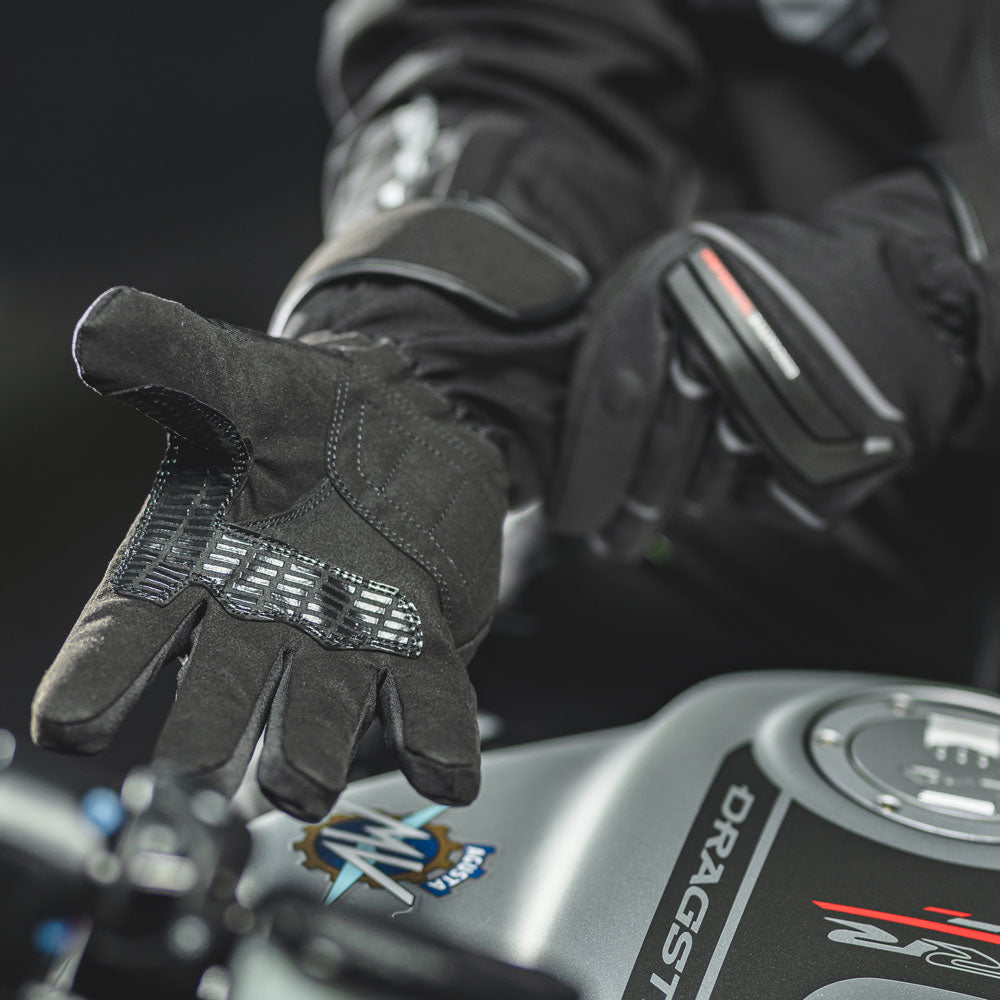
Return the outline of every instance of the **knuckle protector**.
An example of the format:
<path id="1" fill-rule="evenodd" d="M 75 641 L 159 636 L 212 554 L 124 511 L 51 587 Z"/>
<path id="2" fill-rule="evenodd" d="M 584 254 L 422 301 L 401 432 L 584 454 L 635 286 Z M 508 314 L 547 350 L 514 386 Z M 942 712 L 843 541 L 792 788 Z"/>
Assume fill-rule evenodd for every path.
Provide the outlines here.
<path id="1" fill-rule="evenodd" d="M 565 443 L 549 508 L 557 531 L 597 537 L 599 551 L 635 556 L 690 486 L 699 457 L 705 422 L 711 412 L 731 414 L 754 456 L 760 455 L 773 474 L 774 499 L 799 520 L 814 528 L 861 500 L 913 457 L 914 445 L 905 413 L 887 398 L 839 334 L 784 275 L 734 232 L 704 221 L 666 237 L 648 249 L 608 293 L 611 308 L 599 313 L 580 349 L 567 409 Z M 703 411 L 686 438 L 655 432 L 666 392 L 686 396 L 692 413 Z M 645 490 L 641 505 L 630 492 L 638 483 Z"/>
<path id="2" fill-rule="evenodd" d="M 702 238 L 663 275 L 668 307 L 682 332 L 694 341 L 715 377 L 713 381 L 771 461 L 780 478 L 789 480 L 789 486 L 811 492 L 861 482 L 866 490 L 911 458 L 913 447 L 904 413 L 886 398 L 840 336 L 791 283 L 750 246 L 730 231 L 711 223 L 696 223 L 691 230 Z M 708 240 L 727 250 L 750 280 L 740 283 Z"/>

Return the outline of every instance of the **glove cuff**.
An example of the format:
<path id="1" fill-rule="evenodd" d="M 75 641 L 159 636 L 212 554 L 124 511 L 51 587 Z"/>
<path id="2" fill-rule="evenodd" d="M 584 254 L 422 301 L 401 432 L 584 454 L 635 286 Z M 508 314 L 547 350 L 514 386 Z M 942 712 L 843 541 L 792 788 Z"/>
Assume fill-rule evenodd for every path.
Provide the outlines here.
<path id="1" fill-rule="evenodd" d="M 375 216 L 319 247 L 298 271 L 281 298 L 269 328 L 269 334 L 280 338 L 297 307 L 318 287 L 361 276 L 391 276 L 438 289 L 505 322 L 526 323 L 550 321 L 569 312 L 580 303 L 591 285 L 588 271 L 579 260 L 523 226 L 499 206 L 485 200 L 419 200 Z"/>

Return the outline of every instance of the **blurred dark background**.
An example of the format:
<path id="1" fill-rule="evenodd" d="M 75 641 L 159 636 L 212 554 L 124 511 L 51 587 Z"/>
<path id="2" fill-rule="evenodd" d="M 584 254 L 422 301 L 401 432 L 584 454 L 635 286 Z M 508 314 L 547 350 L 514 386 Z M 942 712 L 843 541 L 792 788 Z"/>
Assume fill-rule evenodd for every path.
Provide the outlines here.
<path id="1" fill-rule="evenodd" d="M 33 687 L 60 644 L 146 494 L 163 448 L 162 432 L 144 419 L 85 390 L 76 379 L 68 348 L 75 320 L 97 294 L 113 284 L 127 284 L 181 301 L 202 313 L 261 328 L 290 274 L 319 240 L 319 171 L 328 128 L 315 90 L 314 69 L 324 0 L 277 4 L 220 0 L 213 2 L 10 5 L 4 10 L 0 75 L 3 132 L 0 141 L 0 314 L 3 353 L 0 378 L 3 503 L 2 658 L 0 725 L 15 731 L 20 763 L 56 769 L 74 784 L 116 773 L 149 749 L 151 716 L 163 710 L 166 684 L 104 758 L 66 761 L 28 746 L 26 717 Z"/>

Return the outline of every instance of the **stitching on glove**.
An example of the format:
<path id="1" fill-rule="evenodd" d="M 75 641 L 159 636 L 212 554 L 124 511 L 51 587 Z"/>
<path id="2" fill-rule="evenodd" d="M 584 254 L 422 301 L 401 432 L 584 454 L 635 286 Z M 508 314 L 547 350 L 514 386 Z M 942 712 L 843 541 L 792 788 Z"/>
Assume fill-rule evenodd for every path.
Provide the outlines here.
<path id="1" fill-rule="evenodd" d="M 283 512 L 246 523 L 246 527 L 258 531 L 268 528 L 283 526 L 296 520 L 309 513 L 327 499 L 334 488 L 332 483 L 328 479 L 324 479 L 314 490 L 309 498 Z"/>
<path id="2" fill-rule="evenodd" d="M 391 389 L 387 384 L 381 383 L 369 374 L 366 380 L 374 391 L 377 401 L 391 401 L 396 409 L 421 422 L 427 422 L 432 419 L 428 414 L 417 407 L 410 396 L 398 390 Z M 468 434 L 460 435 L 450 430 L 439 422 L 435 422 L 435 431 L 438 437 L 455 451 L 480 468 L 485 466 L 482 455 L 471 447 L 467 439 Z M 418 390 L 443 408 L 445 412 L 454 414 L 454 405 L 438 391 L 427 383 L 410 383 L 409 389 Z M 453 463 L 454 459 L 438 450 L 433 452 L 443 459 Z M 405 377 L 409 379 L 413 373 L 407 372 Z M 428 444 L 428 448 L 433 450 L 432 446 Z M 375 404 L 369 400 L 370 406 Z"/>
<path id="3" fill-rule="evenodd" d="M 442 608 L 449 621 L 452 604 L 449 587 L 439 567 L 413 545 L 402 537 L 373 513 L 368 507 L 355 496 L 337 470 L 337 461 L 339 433 L 342 426 L 350 380 L 349 374 L 336 387 L 337 399 L 334 418 L 327 444 L 327 463 L 328 473 L 339 494 L 380 533 L 427 570 L 438 585 Z"/>
<path id="4" fill-rule="evenodd" d="M 324 648 L 374 649 L 406 656 L 419 656 L 423 643 L 421 621 L 414 605 L 395 588 L 310 557 L 290 546 L 224 520 L 224 516 L 250 464 L 247 451 L 235 429 L 224 418 L 185 394 L 161 389 L 121 394 L 138 408 L 156 414 L 168 427 L 206 422 L 231 446 L 222 460 L 200 446 L 189 456 L 172 440 L 139 524 L 130 537 L 111 584 L 118 593 L 164 605 L 193 583 L 207 589 L 231 616 L 252 620 L 284 622 L 314 638 Z"/>
<path id="5" fill-rule="evenodd" d="M 438 517 L 431 527 L 431 537 L 436 539 L 435 530 L 440 528 L 448 514 L 449 514 L 462 494 L 472 482 L 464 476 L 457 489 L 453 491 L 451 497 L 447 503 L 442 509 Z"/>
<path id="6" fill-rule="evenodd" d="M 362 459 L 363 447 L 362 442 L 366 404 L 362 403 L 360 407 L 356 445 L 356 464 L 359 477 L 375 491 L 383 500 L 394 508 L 422 534 L 427 536 L 457 573 L 463 586 L 467 589 L 469 585 L 465 575 L 448 552 L 441 544 L 432 530 L 440 524 L 446 512 L 456 501 L 461 492 L 465 490 L 469 483 L 468 478 L 460 466 L 421 438 L 405 429 L 400 423 L 390 416 L 390 421 L 401 434 L 406 434 L 410 442 L 395 465 L 392 474 L 398 471 L 403 459 L 409 454 L 415 443 L 423 445 L 426 450 L 439 457 L 459 473 L 460 480 L 449 501 L 436 522 L 429 528 L 423 525 L 408 511 L 386 494 L 392 475 L 387 478 L 384 486 L 380 487 L 362 468 Z"/>
<path id="7" fill-rule="evenodd" d="M 361 428 L 363 424 L 365 410 L 370 407 L 385 416 L 399 433 L 407 436 L 410 440 L 423 446 L 425 450 L 449 465 L 457 472 L 463 484 L 471 480 L 464 467 L 458 463 L 455 459 L 414 432 L 397 418 L 375 403 L 362 402 L 359 407 L 359 432 L 357 437 L 359 450 L 361 445 Z M 449 444 L 480 465 L 482 464 L 478 457 L 470 450 L 466 448 L 457 439 L 449 439 Z M 384 489 L 388 486 L 391 479 L 408 453 L 408 449 L 397 461 L 387 478 Z M 401 397 L 390 395 L 390 398 L 403 402 Z M 416 417 L 421 416 L 416 410 L 409 411 Z M 366 477 L 366 481 L 376 488 L 370 477 Z"/>
<path id="8" fill-rule="evenodd" d="M 426 450 L 452 467 L 458 475 L 459 481 L 458 487 L 451 491 L 451 497 L 432 526 L 436 528 L 442 523 L 464 489 L 476 484 L 464 467 L 455 461 L 453 457 L 439 449 L 404 425 L 399 419 L 375 403 L 362 403 L 360 407 L 358 441 L 358 473 L 380 495 L 384 495 L 392 479 L 411 449 L 407 448 L 399 458 L 386 478 L 385 485 L 380 489 L 370 477 L 366 476 L 361 467 L 361 441 L 365 410 L 369 407 L 381 413 L 399 433 L 422 445 Z M 449 444 L 482 467 L 481 458 L 458 439 L 445 435 Z M 405 400 L 397 394 L 390 394 L 390 398 L 398 402 L 415 416 L 421 416 L 418 412 L 407 405 Z"/>
<path id="9" fill-rule="evenodd" d="M 398 511 L 400 515 L 417 529 L 419 533 L 428 537 L 434 546 L 444 557 L 454 570 L 460 579 L 462 585 L 465 589 L 469 589 L 469 583 L 455 562 L 429 529 L 421 525 L 419 521 L 391 498 L 380 493 L 382 500 Z M 378 488 L 362 475 L 362 479 L 378 492 Z M 383 530 L 380 525 L 379 530 Z"/>
<path id="10" fill-rule="evenodd" d="M 412 450 L 416 439 L 413 435 L 407 434 L 408 440 L 407 446 L 401 453 L 392 467 L 386 475 L 382 487 L 378 486 L 371 477 L 364 475 L 361 465 L 362 439 L 368 404 L 361 402 L 359 406 L 357 444 L 357 464 L 359 476 L 373 488 L 379 495 L 383 496 L 397 473 Z"/>

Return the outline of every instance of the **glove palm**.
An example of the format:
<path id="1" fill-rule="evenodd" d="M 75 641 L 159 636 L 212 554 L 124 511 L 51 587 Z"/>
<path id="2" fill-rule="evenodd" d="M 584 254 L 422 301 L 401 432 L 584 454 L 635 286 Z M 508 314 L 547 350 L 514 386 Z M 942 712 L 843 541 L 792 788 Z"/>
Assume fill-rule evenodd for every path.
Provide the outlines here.
<path id="1" fill-rule="evenodd" d="M 175 705 L 161 733 L 156 753 L 230 792 L 239 781 L 262 727 L 268 725 L 258 777 L 266 794 L 283 809 L 313 819 L 326 811 L 341 788 L 357 742 L 377 710 L 399 763 L 418 791 L 443 802 L 468 802 L 479 787 L 474 694 L 464 668 L 490 623 L 494 605 L 506 487 L 503 464 L 495 447 L 455 421 L 445 400 L 413 378 L 393 347 L 354 335 L 330 336 L 322 347 L 278 341 L 202 319 L 179 305 L 127 289 L 114 289 L 96 301 L 79 325 L 73 350 L 82 380 L 97 391 L 118 397 L 167 426 L 170 444 L 147 504 L 40 687 L 34 704 L 33 735 L 43 745 L 88 752 L 100 751 L 157 670 L 174 655 L 188 655 Z"/>

